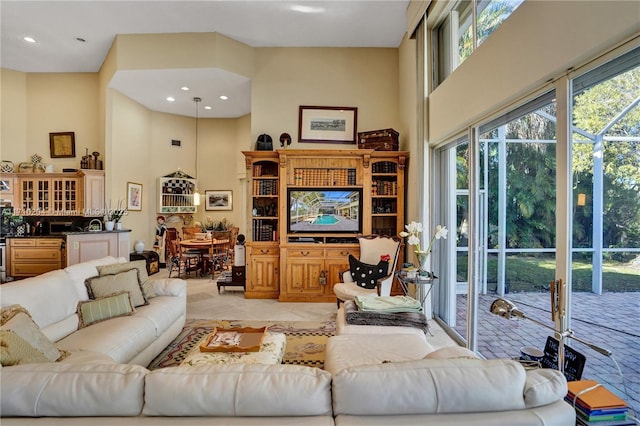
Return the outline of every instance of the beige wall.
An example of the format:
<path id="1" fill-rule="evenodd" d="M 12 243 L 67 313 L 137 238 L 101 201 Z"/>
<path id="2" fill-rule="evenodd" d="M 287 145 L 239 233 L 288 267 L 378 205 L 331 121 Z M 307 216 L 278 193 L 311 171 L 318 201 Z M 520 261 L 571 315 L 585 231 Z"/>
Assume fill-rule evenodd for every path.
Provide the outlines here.
<path id="1" fill-rule="evenodd" d="M 0 160 L 11 161 L 17 165 L 20 161 L 26 161 L 27 155 L 27 100 L 26 96 L 27 78 L 27 74 L 7 69 L 0 69 L 0 91 L 1 95 L 0 110 Z"/>
<path id="2" fill-rule="evenodd" d="M 98 77 L 96 73 L 28 74 L 2 69 L 2 114 L 1 118 L 2 138 L 0 145 L 2 160 L 9 160 L 16 164 L 30 160 L 31 155 L 37 153 L 41 155 L 45 164 L 54 164 L 57 172 L 65 168 L 79 168 L 81 157 L 88 148 L 89 153 L 97 150 L 104 156 L 104 152 L 99 148 L 98 123 L 98 106 L 96 102 L 98 91 Z M 76 158 L 50 158 L 49 132 L 75 132 Z"/>
<path id="3" fill-rule="evenodd" d="M 562 74 L 567 70 L 593 59 L 605 51 L 640 31 L 639 10 L 638 1 L 525 1 L 496 31 L 429 96 L 429 139 L 431 143 L 438 143 L 489 113 L 494 112 Z"/>
<path id="4" fill-rule="evenodd" d="M 336 48 L 256 48 L 255 74 L 252 83 L 252 143 L 260 133 L 267 133 L 277 140 L 282 132 L 288 132 L 292 137 L 291 149 L 353 149 L 354 145 L 298 143 L 298 114 L 300 105 L 358 107 L 358 131 L 393 128 L 404 134 L 399 117 L 398 74 L 398 49 Z"/>

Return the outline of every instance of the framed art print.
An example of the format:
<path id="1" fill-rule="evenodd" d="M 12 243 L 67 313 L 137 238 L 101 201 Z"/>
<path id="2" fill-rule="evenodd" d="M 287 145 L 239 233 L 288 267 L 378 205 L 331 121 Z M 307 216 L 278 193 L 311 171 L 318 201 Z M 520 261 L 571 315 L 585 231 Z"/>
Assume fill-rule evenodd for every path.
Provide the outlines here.
<path id="1" fill-rule="evenodd" d="M 205 210 L 209 211 L 226 210 L 232 210 L 232 190 L 210 190 L 205 192 Z"/>
<path id="2" fill-rule="evenodd" d="M 143 187 L 142 184 L 131 182 L 127 182 L 127 210 L 132 211 L 141 211 L 142 195 L 142 191 Z"/>
<path id="3" fill-rule="evenodd" d="M 60 132 L 58 133 L 49 133 L 50 143 L 50 158 L 71 158 L 75 157 L 75 136 L 74 132 Z"/>
<path id="4" fill-rule="evenodd" d="M 299 142 L 352 144 L 356 144 L 357 122 L 357 108 L 353 107 L 334 107 L 312 106 L 299 106 Z"/>

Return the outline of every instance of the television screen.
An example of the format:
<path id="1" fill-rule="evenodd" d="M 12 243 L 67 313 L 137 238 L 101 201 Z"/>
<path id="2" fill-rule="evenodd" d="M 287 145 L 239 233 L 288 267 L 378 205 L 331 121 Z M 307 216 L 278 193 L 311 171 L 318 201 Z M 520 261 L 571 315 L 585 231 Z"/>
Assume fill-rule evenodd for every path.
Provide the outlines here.
<path id="1" fill-rule="evenodd" d="M 337 189 L 315 188 L 297 189 L 289 188 L 288 193 L 288 232 L 293 233 L 362 233 L 362 188 Z"/>

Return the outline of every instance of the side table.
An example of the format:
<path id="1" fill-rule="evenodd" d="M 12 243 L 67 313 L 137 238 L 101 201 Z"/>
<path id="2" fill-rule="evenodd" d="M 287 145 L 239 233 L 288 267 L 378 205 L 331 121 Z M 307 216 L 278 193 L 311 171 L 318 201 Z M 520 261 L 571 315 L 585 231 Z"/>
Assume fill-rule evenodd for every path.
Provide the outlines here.
<path id="1" fill-rule="evenodd" d="M 130 254 L 130 261 L 142 260 L 146 260 L 146 265 L 148 276 L 159 272 L 159 255 L 154 251 L 143 251 L 142 253 L 132 252 Z"/>
<path id="2" fill-rule="evenodd" d="M 396 271 L 395 275 L 405 295 L 408 295 L 408 288 L 410 284 L 421 286 L 427 286 L 423 297 L 421 301 L 421 305 L 424 306 L 424 303 L 432 290 L 435 278 L 427 278 L 423 279 L 417 278 L 408 278 L 402 275 L 400 271 Z"/>
<path id="3" fill-rule="evenodd" d="M 231 272 L 227 272 L 223 274 L 218 278 L 217 283 L 218 293 L 220 293 L 221 287 L 224 287 L 226 292 L 226 286 L 238 286 L 243 288 L 243 291 L 246 290 L 245 284 L 246 280 L 245 274 L 246 272 L 245 266 L 232 266 Z"/>

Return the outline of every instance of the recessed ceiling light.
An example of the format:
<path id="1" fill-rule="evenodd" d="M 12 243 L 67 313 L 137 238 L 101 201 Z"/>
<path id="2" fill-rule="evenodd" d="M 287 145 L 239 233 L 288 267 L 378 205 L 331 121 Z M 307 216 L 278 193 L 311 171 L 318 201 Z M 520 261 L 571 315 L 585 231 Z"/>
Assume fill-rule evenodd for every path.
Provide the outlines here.
<path id="1" fill-rule="evenodd" d="M 223 100 L 227 100 L 228 98 L 229 97 L 225 95 L 221 95 L 220 97 L 219 95 L 219 99 Z"/>
<path id="2" fill-rule="evenodd" d="M 185 86 L 182 86 L 181 89 L 183 91 L 188 91 L 190 90 L 189 87 Z"/>
<path id="3" fill-rule="evenodd" d="M 36 43 L 36 41 L 33 37 L 27 36 L 26 36 L 22 39 L 25 41 L 31 43 Z"/>
<path id="4" fill-rule="evenodd" d="M 205 106 L 204 109 L 209 110 L 213 109 L 212 108 L 211 106 Z"/>
<path id="5" fill-rule="evenodd" d="M 175 98 L 174 98 L 170 96 L 165 99 L 169 102 L 174 102 L 175 100 Z"/>
<path id="6" fill-rule="evenodd" d="M 301 5 L 291 5 L 290 9 L 297 12 L 306 13 L 321 13 L 325 11 L 325 9 L 321 7 L 316 7 Z"/>

